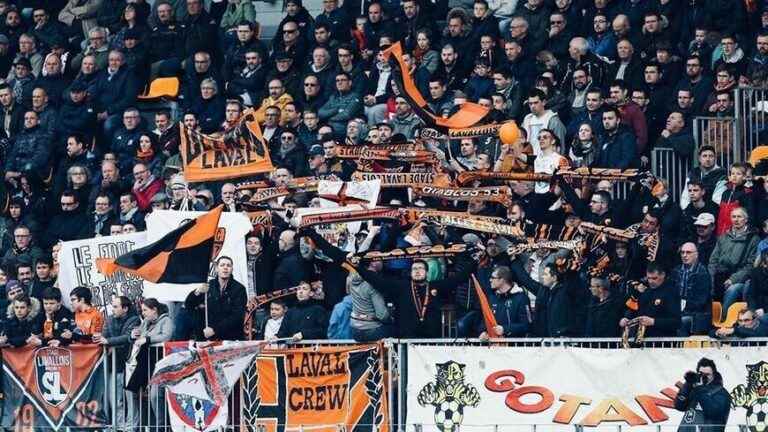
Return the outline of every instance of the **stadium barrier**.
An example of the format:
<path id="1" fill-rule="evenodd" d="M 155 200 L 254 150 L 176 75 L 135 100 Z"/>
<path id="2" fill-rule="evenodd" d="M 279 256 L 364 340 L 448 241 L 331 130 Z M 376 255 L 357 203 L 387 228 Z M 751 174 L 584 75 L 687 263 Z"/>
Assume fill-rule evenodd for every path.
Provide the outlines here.
<path id="1" fill-rule="evenodd" d="M 675 431 L 682 415 L 670 407 L 683 373 L 694 368 L 700 357 L 715 359 L 728 391 L 735 396 L 727 431 L 760 430 L 762 424 L 768 425 L 768 395 L 759 393 L 758 384 L 768 381 L 768 365 L 763 360 L 768 352 L 768 339 L 715 341 L 708 338 L 645 339 L 641 349 L 624 349 L 620 339 L 548 339 L 530 338 L 481 341 L 477 339 L 385 340 L 379 345 L 360 345 L 350 341 L 306 341 L 263 352 L 252 371 L 244 373 L 225 406 L 217 407 L 209 401 L 177 396 L 150 386 L 132 394 L 124 393 L 116 350 L 92 346 L 9 349 L 3 351 L 4 383 L 4 411 L 2 427 L 15 430 L 221 430 L 261 432 L 281 432 L 285 430 L 344 432 L 352 430 L 379 432 L 429 432 L 576 431 L 585 430 L 636 431 Z M 152 346 L 146 372 L 151 374 L 151 364 L 163 357 L 164 346 Z M 129 401 L 137 422 L 117 413 L 126 411 Z M 463 395 L 453 394 L 455 385 L 462 388 Z M 344 368 L 332 359 L 346 359 Z M 260 422 L 250 424 L 256 411 Z M 331 406 L 344 400 L 344 409 Z"/>

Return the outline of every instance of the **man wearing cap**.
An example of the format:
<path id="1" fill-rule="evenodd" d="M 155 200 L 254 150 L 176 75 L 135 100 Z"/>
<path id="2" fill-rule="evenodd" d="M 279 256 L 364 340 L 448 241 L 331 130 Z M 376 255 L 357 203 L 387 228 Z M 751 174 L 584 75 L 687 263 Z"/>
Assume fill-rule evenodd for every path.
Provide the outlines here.
<path id="1" fill-rule="evenodd" d="M 682 211 L 682 219 L 683 225 L 681 228 L 681 233 L 684 239 L 691 240 L 696 239 L 696 223 L 703 214 L 707 215 L 700 221 L 705 225 L 715 222 L 715 215 L 717 215 L 719 207 L 711 200 L 704 184 L 700 180 L 692 179 L 686 186 L 690 200 L 690 204 Z"/>
<path id="2" fill-rule="evenodd" d="M 308 163 L 310 174 L 310 176 L 319 176 L 328 173 L 328 167 L 324 155 L 323 149 L 321 145 L 313 145 L 310 149 L 308 153 Z"/>
<path id="3" fill-rule="evenodd" d="M 405 98 L 401 96 L 397 96 L 395 99 L 395 115 L 390 122 L 393 130 L 393 134 L 400 134 L 404 136 L 409 140 L 415 138 L 415 132 L 423 123 L 419 117 L 413 112 L 411 106 Z"/>
<path id="4" fill-rule="evenodd" d="M 141 42 L 142 34 L 138 29 L 130 28 L 125 31 L 122 50 L 125 56 L 125 65 L 136 75 L 140 85 L 143 86 L 148 82 L 150 67 L 149 69 L 148 54 L 145 45 Z"/>
<path id="5" fill-rule="evenodd" d="M 165 210 L 169 209 L 170 201 L 167 195 L 163 192 L 158 192 L 152 197 L 151 202 L 151 211 L 158 210 Z"/>
<path id="6" fill-rule="evenodd" d="M 82 134 L 84 142 L 90 144 L 91 139 L 96 122 L 96 113 L 93 107 L 87 100 L 87 88 L 85 83 L 80 81 L 75 81 L 69 88 L 68 95 L 61 106 L 54 127 L 55 136 L 66 139 L 66 136 L 73 134 Z"/>
<path id="7" fill-rule="evenodd" d="M 11 72 L 14 76 L 8 79 L 8 84 L 11 88 L 15 102 L 20 105 L 28 106 L 31 98 L 31 94 L 34 83 L 34 76 L 31 71 L 31 65 L 30 60 L 24 57 L 18 57 L 14 62 L 14 67 Z"/>

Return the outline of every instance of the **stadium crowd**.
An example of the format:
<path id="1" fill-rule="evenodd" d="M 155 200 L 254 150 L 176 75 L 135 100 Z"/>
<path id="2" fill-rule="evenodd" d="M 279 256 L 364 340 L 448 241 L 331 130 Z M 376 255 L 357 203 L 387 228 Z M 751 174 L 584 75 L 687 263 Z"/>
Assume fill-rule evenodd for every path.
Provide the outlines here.
<path id="1" fill-rule="evenodd" d="M 272 42 L 262 41 L 256 2 L 241 0 L 126 0 L 0 0 L 0 130 L 5 188 L 9 201 L 0 222 L 3 331 L 0 341 L 16 346 L 90 341 L 124 347 L 131 341 L 267 338 L 376 340 L 386 337 L 441 338 L 441 316 L 450 304 L 461 337 L 489 337 L 469 274 L 475 274 L 488 297 L 497 322 L 496 337 L 617 337 L 625 326 L 643 325 L 647 336 L 710 334 L 715 337 L 768 336 L 768 188 L 748 164 L 716 165 L 717 149 L 694 142 L 691 126 L 694 116 L 731 117 L 736 87 L 761 87 L 768 81 L 768 10 L 764 2 L 723 0 L 478 0 L 449 10 L 446 1 L 322 0 L 322 12 L 313 18 L 299 0 L 284 0 L 285 15 Z M 190 183 L 185 180 L 179 153 L 179 122 L 189 129 L 213 135 L 235 127 L 245 109 L 254 109 L 276 169 L 265 178 L 273 186 L 285 186 L 298 177 L 349 179 L 365 162 L 338 157 L 340 146 L 392 144 L 418 140 L 438 159 L 437 170 L 453 175 L 469 171 L 552 173 L 561 168 L 590 167 L 648 170 L 652 148 L 670 147 L 680 159 L 699 159 L 682 190 L 669 190 L 666 179 L 637 178 L 626 197 L 616 196 L 615 181 L 580 181 L 555 174 L 551 182 L 510 181 L 511 202 L 457 201 L 415 196 L 404 187 L 382 190 L 379 205 L 461 211 L 470 215 L 498 217 L 530 238 L 545 227 L 557 233 L 585 222 L 632 232 L 631 239 L 610 239 L 579 262 L 574 250 L 542 248 L 516 253 L 516 238 L 428 223 L 366 222 L 358 232 L 342 232 L 334 245 L 313 230 L 289 225 L 292 210 L 318 205 L 312 193 L 297 192 L 266 203 L 273 211 L 269 229 L 255 229 L 245 238 L 248 280 L 233 280 L 231 257 L 216 262 L 217 277 L 170 310 L 152 298 L 135 305 L 127 297 L 115 297 L 107 320 L 92 305 L 90 289 L 80 287 L 71 293 L 72 312 L 62 305 L 57 280 L 59 242 L 145 230 L 145 215 L 158 209 L 206 210 L 223 203 L 227 211 L 252 210 L 252 192 L 231 181 Z M 449 117 L 470 101 L 490 109 L 482 124 L 515 120 L 522 137 L 512 143 L 500 143 L 497 136 L 451 140 L 420 136 L 429 127 L 400 90 L 395 70 L 381 52 L 401 41 L 407 70 L 434 115 Z M 348 272 L 347 255 L 419 245 L 444 245 L 468 243 L 467 251 L 453 257 L 363 262 Z M 179 77 L 180 93 L 168 110 L 143 110 L 137 98 L 156 78 Z M 712 329 L 712 301 L 728 306 L 746 301 L 735 328 Z M 253 311 L 253 334 L 243 334 L 248 299 L 296 287 L 295 296 L 279 298 Z M 398 167 L 406 172 L 417 165 L 402 161 Z"/>

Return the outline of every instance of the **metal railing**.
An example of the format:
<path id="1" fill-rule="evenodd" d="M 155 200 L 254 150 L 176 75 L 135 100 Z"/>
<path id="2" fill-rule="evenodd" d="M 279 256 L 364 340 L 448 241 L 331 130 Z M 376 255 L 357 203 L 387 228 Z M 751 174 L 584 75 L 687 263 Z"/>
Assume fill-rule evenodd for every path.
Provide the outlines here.
<path id="1" fill-rule="evenodd" d="M 768 126 L 768 89 L 749 87 L 737 88 L 734 92 L 734 110 L 736 121 L 735 145 L 742 153 L 743 161 L 747 160 L 751 151 L 760 144 L 760 135 L 765 131 Z"/>
<path id="2" fill-rule="evenodd" d="M 727 167 L 733 163 L 742 161 L 749 155 L 741 147 L 737 132 L 737 123 L 735 118 L 731 117 L 722 118 L 718 117 L 696 117 L 693 121 L 692 130 L 697 149 L 704 146 L 711 146 L 715 148 L 718 166 Z M 697 163 L 695 156 L 692 162 Z"/>
<path id="3" fill-rule="evenodd" d="M 613 350 L 622 349 L 622 341 L 618 338 L 587 339 L 583 338 L 517 338 L 486 341 L 475 339 L 388 339 L 383 341 L 387 391 L 391 431 L 420 431 L 425 425 L 407 424 L 407 358 L 409 349 L 421 346 L 484 346 L 503 347 L 577 349 L 583 348 Z M 107 407 L 108 423 L 98 429 L 114 431 L 152 431 L 169 430 L 170 424 L 166 391 L 151 387 L 134 392 L 125 391 L 122 374 L 117 373 L 119 360 L 114 349 L 105 348 L 107 357 L 105 372 L 105 407 Z M 728 349 L 734 347 L 744 348 L 768 346 L 768 338 L 714 340 L 704 337 L 700 338 L 650 338 L 645 340 L 642 349 L 681 348 L 695 349 L 704 347 Z M 227 408 L 228 413 L 224 429 L 230 431 L 251 431 L 266 432 L 266 428 L 245 427 L 240 412 L 242 394 L 238 385 L 228 399 Z M 516 431 L 541 431 L 552 430 L 553 424 L 500 424 L 490 423 L 486 425 L 462 425 L 462 430 L 481 429 L 485 432 Z M 319 347 L 356 345 L 355 341 L 308 340 L 285 346 L 304 347 Z M 677 430 L 671 427 L 657 425 L 639 428 L 611 424 L 610 428 L 600 427 L 589 430 L 639 430 L 658 431 Z M 150 348 L 148 369 L 163 356 L 163 347 L 159 345 Z M 190 412 L 204 414 L 202 403 L 187 397 L 180 403 L 186 403 Z M 324 427 L 344 432 L 348 425 L 331 424 Z M 556 430 L 581 430 L 578 424 L 572 429 L 568 426 L 558 425 Z M 14 410 L 6 402 L 5 410 Z"/>
<path id="4" fill-rule="evenodd" d="M 680 192 L 685 184 L 686 177 L 692 166 L 691 160 L 681 158 L 673 149 L 658 147 L 652 150 L 651 155 L 651 171 L 656 177 L 665 179 L 668 183 L 668 191 L 670 196 L 673 201 L 677 202 L 679 198 Z"/>

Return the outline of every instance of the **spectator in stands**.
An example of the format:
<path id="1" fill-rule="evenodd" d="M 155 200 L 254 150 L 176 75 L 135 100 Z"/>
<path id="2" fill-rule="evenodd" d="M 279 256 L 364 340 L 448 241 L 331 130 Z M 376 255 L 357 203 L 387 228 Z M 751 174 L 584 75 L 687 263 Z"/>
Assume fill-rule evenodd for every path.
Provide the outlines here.
<path id="1" fill-rule="evenodd" d="M 33 261 L 35 274 L 29 285 L 29 289 L 28 292 L 30 296 L 42 301 L 43 299 L 43 294 L 50 288 L 54 287 L 56 280 L 52 273 L 53 262 L 50 256 L 42 256 Z"/>
<path id="2" fill-rule="evenodd" d="M 276 339 L 279 332 L 288 309 L 286 302 L 282 299 L 276 299 L 269 304 L 270 314 L 270 318 L 264 321 L 264 325 L 260 333 L 263 335 L 263 339 L 266 340 Z"/>
<path id="3" fill-rule="evenodd" d="M 628 126 L 624 126 L 619 109 L 613 107 L 609 107 L 602 112 L 602 122 L 604 134 L 598 138 L 597 154 L 595 158 L 594 166 L 598 167 L 626 169 L 635 164 L 636 164 L 637 148 L 636 140 Z"/>
<path id="4" fill-rule="evenodd" d="M 667 119 L 665 128 L 661 131 L 661 135 L 656 143 L 656 147 L 672 148 L 677 156 L 682 160 L 690 159 L 694 152 L 695 144 L 690 128 L 686 124 L 684 114 L 676 111 L 670 113 Z"/>
<path id="5" fill-rule="evenodd" d="M 127 296 L 114 296 L 110 305 L 113 314 L 108 318 L 103 334 L 94 337 L 94 343 L 114 347 L 115 363 L 115 383 L 124 383 L 125 367 L 130 353 L 131 341 L 131 334 L 141 323 L 138 315 L 134 311 L 132 303 Z M 110 402 L 116 405 L 117 418 L 115 420 L 117 424 L 123 427 L 132 427 L 138 424 L 138 411 L 131 409 L 127 411 L 133 418 L 126 418 L 126 401 L 135 397 L 130 391 L 119 389 L 113 389 L 115 397 L 110 397 Z"/>
<path id="6" fill-rule="evenodd" d="M 48 132 L 39 127 L 39 121 L 37 113 L 33 111 L 27 111 L 24 115 L 24 128 L 16 138 L 14 144 L 7 156 L 5 166 L 5 179 L 12 182 L 17 181 L 24 171 L 45 172 L 49 162 L 49 145 L 51 137 Z"/>
<path id="7" fill-rule="evenodd" d="M 243 323 L 247 299 L 245 287 L 232 276 L 233 262 L 231 258 L 223 256 L 216 260 L 216 277 L 204 286 L 198 287 L 186 297 L 185 308 L 192 316 L 193 337 L 197 340 L 243 340 Z"/>
<path id="8" fill-rule="evenodd" d="M 105 70 L 101 71 L 94 81 L 93 86 L 89 89 L 89 93 L 94 102 L 98 113 L 97 118 L 99 122 L 103 122 L 104 136 L 113 137 L 114 131 L 118 129 L 122 114 L 133 104 L 140 89 L 135 76 L 124 65 L 125 61 L 124 54 L 119 51 L 110 51 L 108 59 L 108 65 Z"/>
<path id="9" fill-rule="evenodd" d="M 14 298 L 11 305 L 12 312 L 9 311 L 5 325 L 5 335 L 0 336 L 0 343 L 7 343 L 14 347 L 21 347 L 27 345 L 34 347 L 41 346 L 43 342 L 39 336 L 40 322 L 40 303 L 36 299 L 32 299 L 23 293 Z"/>
<path id="10" fill-rule="evenodd" d="M 3 138 L 14 138 L 17 133 L 21 131 L 24 123 L 24 109 L 22 104 L 16 102 L 14 95 L 14 89 L 6 83 L 0 84 L 0 120 L 2 123 Z"/>
<path id="11" fill-rule="evenodd" d="M 41 295 L 39 300 L 42 302 L 43 313 L 40 317 L 39 323 L 40 327 L 38 331 L 43 345 L 52 346 L 52 347 L 65 346 L 72 342 L 73 336 L 72 330 L 75 324 L 74 317 L 70 310 L 62 306 L 61 299 L 62 301 L 61 292 L 58 288 L 48 287 Z"/>
<path id="12" fill-rule="evenodd" d="M 320 120 L 328 123 L 333 129 L 334 135 L 338 136 L 342 136 L 347 122 L 351 119 L 362 114 L 362 101 L 360 95 L 352 91 L 351 86 L 352 84 L 350 75 L 345 72 L 340 72 L 335 76 L 337 92 L 332 95 L 328 101 L 319 109 L 318 114 Z"/>
<path id="13" fill-rule="evenodd" d="M 768 336 L 768 323 L 758 318 L 758 315 L 754 309 L 745 308 L 739 312 L 737 322 L 734 327 L 722 327 L 714 331 L 714 337 L 723 338 L 743 338 L 764 337 Z"/>
<path id="14" fill-rule="evenodd" d="M 626 82 L 622 80 L 616 80 L 610 84 L 610 96 L 607 102 L 616 107 L 621 115 L 621 122 L 631 128 L 634 132 L 636 140 L 636 154 L 641 156 L 641 165 L 647 165 L 649 160 L 646 154 L 646 148 L 648 140 L 648 128 L 645 116 L 639 106 L 629 99 L 628 86 Z"/>
<path id="15" fill-rule="evenodd" d="M 494 329 L 495 335 L 489 335 L 484 326 L 472 330 L 473 335 L 479 333 L 480 339 L 487 339 L 491 337 L 523 337 L 528 334 L 532 320 L 532 314 L 530 306 L 530 300 L 526 291 L 514 282 L 513 273 L 508 266 L 499 266 L 494 268 L 490 276 L 490 286 L 492 293 L 489 297 L 490 305 L 498 324 Z M 482 324 L 482 320 L 476 324 Z"/>
<path id="16" fill-rule="evenodd" d="M 680 247 L 680 256 L 681 264 L 675 267 L 672 272 L 672 284 L 679 293 L 682 306 L 681 326 L 678 332 L 679 336 L 687 337 L 693 334 L 707 334 L 711 326 L 712 319 L 711 306 L 712 279 L 705 265 L 699 262 L 699 255 L 695 243 L 687 242 Z"/>
<path id="17" fill-rule="evenodd" d="M 714 284 L 713 288 L 716 298 L 723 297 L 723 310 L 727 310 L 730 305 L 737 301 L 741 301 L 745 297 L 745 283 L 755 260 L 759 235 L 749 224 L 749 217 L 746 210 L 742 207 L 737 207 L 730 212 L 731 225 L 728 230 L 718 238 L 717 243 L 709 261 L 709 271 L 713 278 Z"/>
<path id="18" fill-rule="evenodd" d="M 618 294 L 612 292 L 609 281 L 605 278 L 599 277 L 591 277 L 589 286 L 592 296 L 588 309 L 585 333 L 585 337 L 599 338 L 610 337 L 619 337 L 620 329 L 617 323 L 622 318 L 624 311 L 624 307 Z"/>
<path id="19" fill-rule="evenodd" d="M 225 119 L 225 112 L 226 101 L 222 94 L 220 94 L 218 82 L 211 78 L 204 78 L 200 84 L 199 89 L 199 97 L 195 98 L 195 101 L 191 107 L 191 111 L 196 115 L 201 132 L 205 134 L 210 134 L 219 131 Z"/>
<path id="20" fill-rule="evenodd" d="M 92 305 L 92 293 L 90 288 L 81 286 L 74 289 L 70 294 L 70 300 L 75 316 L 75 321 L 76 327 L 74 340 L 82 342 L 89 343 L 93 341 L 95 335 L 102 335 L 104 327 L 104 317 L 99 310 Z"/>
<path id="21" fill-rule="evenodd" d="M 312 288 L 308 282 L 304 281 L 299 283 L 296 293 L 297 304 L 289 309 L 282 321 L 277 337 L 280 338 L 291 338 L 295 341 L 305 340 L 320 339 L 326 336 L 326 330 L 328 327 L 328 313 L 312 296 Z"/>
<path id="22" fill-rule="evenodd" d="M 676 335 L 681 323 L 680 296 L 671 282 L 667 280 L 666 271 L 659 265 L 655 263 L 650 263 L 647 268 L 645 281 L 641 281 L 637 288 L 637 305 L 635 309 L 629 307 L 624 316 L 618 323 L 622 329 L 632 325 L 641 325 L 646 327 L 645 337 L 668 337 Z"/>
<path id="23" fill-rule="evenodd" d="M 32 235 L 30 229 L 24 225 L 19 225 L 12 231 L 13 239 L 10 248 L 6 251 L 2 261 L 4 267 L 14 267 L 19 260 L 24 260 L 30 263 L 43 256 L 44 253 L 41 248 L 34 245 Z"/>
<path id="24" fill-rule="evenodd" d="M 44 243 L 49 247 L 59 241 L 69 241 L 87 238 L 88 232 L 88 219 L 86 213 L 87 203 L 81 203 L 78 198 L 78 194 L 71 190 L 65 190 L 61 195 L 59 199 L 60 205 L 60 211 L 51 218 L 46 232 L 44 236 Z"/>
<path id="25" fill-rule="evenodd" d="M 756 51 L 749 60 L 747 68 L 746 74 L 755 86 L 760 87 L 768 84 L 768 33 L 759 33 L 756 38 Z"/>
<path id="26" fill-rule="evenodd" d="M 112 225 L 116 222 L 117 218 L 115 214 L 110 196 L 105 193 L 100 193 L 96 198 L 94 202 L 94 209 L 92 217 L 93 218 L 88 231 L 89 235 L 96 237 L 99 236 L 108 236 L 110 227 Z"/>
<path id="27" fill-rule="evenodd" d="M 72 59 L 71 66 L 72 70 L 80 70 L 82 63 L 86 57 L 92 56 L 94 61 L 94 70 L 97 72 L 102 71 L 108 67 L 109 59 L 109 49 L 106 30 L 101 27 L 93 27 L 88 32 L 88 43 L 84 50 L 79 53 Z"/>
<path id="28" fill-rule="evenodd" d="M 686 239 L 694 239 L 696 235 L 696 227 L 695 223 L 699 221 L 699 216 L 705 213 L 709 215 L 705 219 L 714 223 L 715 219 L 714 215 L 718 214 L 718 206 L 707 197 L 707 191 L 703 183 L 695 179 L 687 183 L 688 196 L 690 200 L 690 204 L 683 210 L 682 217 L 682 221 L 683 225 L 681 231 L 682 236 Z"/>
<path id="29" fill-rule="evenodd" d="M 560 143 L 564 142 L 565 136 L 565 127 L 555 112 L 545 108 L 547 101 L 547 97 L 545 93 L 538 89 L 532 89 L 528 95 L 527 103 L 531 111 L 525 118 L 522 124 L 533 148 L 534 155 L 539 155 L 542 150 L 539 143 L 539 130 L 548 128 Z"/>

